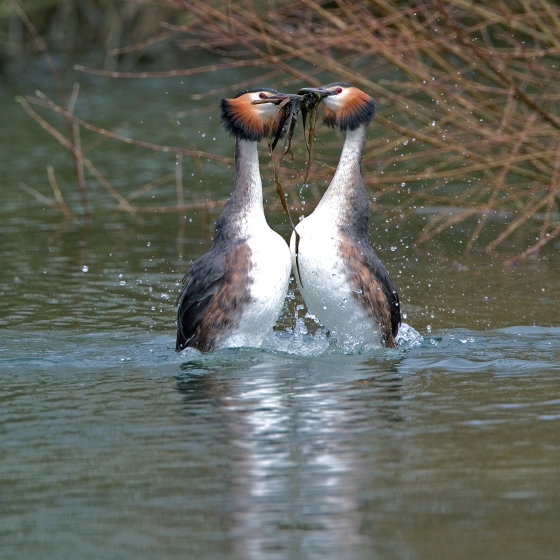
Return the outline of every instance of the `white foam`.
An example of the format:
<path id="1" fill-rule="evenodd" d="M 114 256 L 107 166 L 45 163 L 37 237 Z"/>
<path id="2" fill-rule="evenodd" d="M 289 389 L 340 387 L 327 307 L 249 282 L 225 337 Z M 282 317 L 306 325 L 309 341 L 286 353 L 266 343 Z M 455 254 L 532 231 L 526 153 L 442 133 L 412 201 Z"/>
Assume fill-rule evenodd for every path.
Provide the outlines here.
<path id="1" fill-rule="evenodd" d="M 422 335 L 412 327 L 406 323 L 402 323 L 395 341 L 399 348 L 405 348 L 417 346 L 421 344 L 423 340 Z"/>

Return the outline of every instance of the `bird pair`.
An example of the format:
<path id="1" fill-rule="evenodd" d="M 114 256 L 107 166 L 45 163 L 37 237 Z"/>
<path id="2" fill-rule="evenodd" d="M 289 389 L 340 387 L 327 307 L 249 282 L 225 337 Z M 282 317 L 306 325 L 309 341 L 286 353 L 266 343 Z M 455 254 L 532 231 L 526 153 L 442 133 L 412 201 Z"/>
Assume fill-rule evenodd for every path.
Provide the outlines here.
<path id="1" fill-rule="evenodd" d="M 278 133 L 277 105 L 293 96 L 265 88 L 248 90 L 221 102 L 222 120 L 225 128 L 235 139 L 235 176 L 233 190 L 224 210 L 216 222 L 212 249 L 195 261 L 184 277 L 178 301 L 178 326 L 176 350 L 192 347 L 207 352 L 229 347 L 260 347 L 279 317 L 286 296 L 292 265 L 299 290 L 308 308 L 346 349 L 363 349 L 382 346 L 393 347 L 401 319 L 398 294 L 388 273 L 369 243 L 369 203 L 361 177 L 361 166 L 368 126 L 375 113 L 375 101 L 361 90 L 346 83 L 334 83 L 318 88 L 304 88 L 299 93 L 325 103 L 323 123 L 347 133 L 339 163 L 332 181 L 313 213 L 297 224 L 288 248 L 286 241 L 268 226 L 264 215 L 262 189 L 256 142 Z"/>

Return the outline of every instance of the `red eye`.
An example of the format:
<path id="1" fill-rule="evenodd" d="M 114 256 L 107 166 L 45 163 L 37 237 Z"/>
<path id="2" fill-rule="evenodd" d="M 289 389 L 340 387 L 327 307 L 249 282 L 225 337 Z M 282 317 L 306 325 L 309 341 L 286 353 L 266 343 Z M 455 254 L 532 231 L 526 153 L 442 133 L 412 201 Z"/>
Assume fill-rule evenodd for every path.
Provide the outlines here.
<path id="1" fill-rule="evenodd" d="M 268 96 L 264 93 L 263 92 L 259 93 L 259 98 L 262 99 L 266 99 L 267 97 Z"/>
<path id="2" fill-rule="evenodd" d="M 342 92 L 344 90 L 340 87 L 337 87 L 335 91 L 336 94 L 338 94 Z"/>

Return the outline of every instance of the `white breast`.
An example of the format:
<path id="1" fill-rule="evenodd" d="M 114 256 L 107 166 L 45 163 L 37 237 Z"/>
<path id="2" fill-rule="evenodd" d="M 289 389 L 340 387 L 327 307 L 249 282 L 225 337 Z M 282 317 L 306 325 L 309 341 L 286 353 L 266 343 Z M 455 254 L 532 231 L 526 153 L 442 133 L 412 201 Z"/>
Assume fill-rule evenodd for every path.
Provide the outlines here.
<path id="1" fill-rule="evenodd" d="M 291 268 L 291 259 L 289 249 L 283 238 L 267 226 L 260 226 L 257 231 L 251 231 L 248 241 L 251 252 L 252 267 L 251 276 L 252 282 L 250 286 L 251 302 L 243 312 L 237 329 L 219 346 L 224 347 L 259 347 L 270 332 L 281 312 L 287 292 Z"/>
<path id="2" fill-rule="evenodd" d="M 382 346 L 377 325 L 372 324 L 352 295 L 352 289 L 346 277 L 347 266 L 340 253 L 339 247 L 340 241 L 338 229 L 330 214 L 317 210 L 297 225 L 296 229 L 300 236 L 298 251 L 298 259 L 300 278 L 297 273 L 295 259 L 295 234 L 292 234 L 290 245 L 294 271 L 300 292 L 308 308 L 342 345 L 346 351 L 357 351 Z"/>

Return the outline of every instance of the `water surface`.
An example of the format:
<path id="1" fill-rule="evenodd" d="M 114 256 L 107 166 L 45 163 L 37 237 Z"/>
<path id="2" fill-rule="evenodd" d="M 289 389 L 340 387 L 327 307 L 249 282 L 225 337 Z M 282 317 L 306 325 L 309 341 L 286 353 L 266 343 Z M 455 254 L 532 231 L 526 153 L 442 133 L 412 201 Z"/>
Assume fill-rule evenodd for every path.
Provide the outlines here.
<path id="1" fill-rule="evenodd" d="M 11 72 L 1 78 L 0 149 L 3 172 L 0 182 L 0 373 L 0 556 L 4 558 L 171 558 L 494 559 L 557 558 L 560 547 L 560 294 L 558 245 L 513 269 L 501 264 L 507 254 L 464 256 L 467 233 L 458 230 L 419 251 L 411 246 L 423 219 L 402 222 L 375 211 L 372 216 L 372 240 L 401 293 L 406 320 L 420 335 L 395 349 L 351 356 L 342 354 L 306 315 L 297 291 L 291 295 L 277 327 L 263 349 L 226 350 L 206 357 L 194 351 L 174 353 L 174 303 L 180 280 L 190 261 L 207 251 L 217 211 L 146 215 L 142 221 L 114 211 L 115 202 L 97 185 L 87 182 L 94 221 L 68 221 L 18 188 L 23 182 L 51 197 L 45 169 L 52 164 L 69 205 L 80 214 L 70 158 L 13 103 L 13 95 L 50 88 L 48 76 L 35 68 L 35 73 Z M 176 114 L 194 105 L 188 96 L 228 83 L 232 76 L 218 74 L 209 81 L 114 82 L 83 77 L 77 113 L 101 126 L 121 129 L 135 138 L 191 146 L 231 156 L 233 144 L 220 130 L 217 111 L 183 119 Z M 175 157 L 108 143 L 90 155 L 123 195 L 174 169 Z M 186 200 L 221 199 L 231 187 L 231 170 L 211 162 L 182 161 Z M 175 203 L 174 182 L 152 193 L 154 205 Z M 286 238 L 290 232 L 280 211 L 270 221 Z"/>

